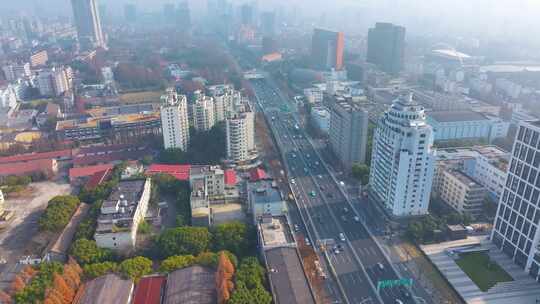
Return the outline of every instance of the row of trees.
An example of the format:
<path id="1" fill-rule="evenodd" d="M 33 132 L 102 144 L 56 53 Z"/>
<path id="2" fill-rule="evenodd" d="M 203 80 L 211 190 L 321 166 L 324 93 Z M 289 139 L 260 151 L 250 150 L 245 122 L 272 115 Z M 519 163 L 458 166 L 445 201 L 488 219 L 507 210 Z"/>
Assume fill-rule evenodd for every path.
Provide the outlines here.
<path id="1" fill-rule="evenodd" d="M 73 214 L 78 207 L 80 203 L 78 197 L 70 195 L 66 195 L 64 196 L 57 196 L 50 200 L 44 212 L 41 216 L 39 220 L 39 224 L 40 230 L 44 231 L 57 232 L 61 231 L 69 222 Z"/>
<path id="2" fill-rule="evenodd" d="M 81 283 L 81 276 L 83 271 L 78 264 L 74 260 L 70 259 L 68 263 L 64 265 L 56 262 L 48 263 L 43 263 L 34 268 L 29 266 L 14 278 L 10 288 L 10 295 L 4 294 L 0 294 L 0 300 L 3 303 L 27 303 L 66 304 L 71 303 Z"/>

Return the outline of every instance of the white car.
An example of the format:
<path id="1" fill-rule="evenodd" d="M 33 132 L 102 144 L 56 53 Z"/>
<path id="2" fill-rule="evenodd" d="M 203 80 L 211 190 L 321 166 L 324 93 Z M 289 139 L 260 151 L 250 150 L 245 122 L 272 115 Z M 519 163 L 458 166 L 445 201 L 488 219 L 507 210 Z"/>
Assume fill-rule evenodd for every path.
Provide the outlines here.
<path id="1" fill-rule="evenodd" d="M 344 242 L 345 241 L 345 237 L 344 233 L 339 233 L 339 239 Z"/>
<path id="2" fill-rule="evenodd" d="M 360 218 L 358 216 L 354 216 L 353 218 L 355 222 L 360 222 Z"/>

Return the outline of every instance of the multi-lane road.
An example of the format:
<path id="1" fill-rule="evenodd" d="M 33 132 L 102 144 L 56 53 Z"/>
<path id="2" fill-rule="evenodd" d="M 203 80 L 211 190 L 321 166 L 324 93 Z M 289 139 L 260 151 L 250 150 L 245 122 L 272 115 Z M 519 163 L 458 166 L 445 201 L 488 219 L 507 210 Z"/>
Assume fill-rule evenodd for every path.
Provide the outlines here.
<path id="1" fill-rule="evenodd" d="M 334 270 L 336 284 L 340 290 L 344 301 L 348 303 L 417 303 L 405 287 L 384 288 L 377 292 L 377 282 L 383 280 L 396 280 L 400 278 L 362 222 L 361 215 L 356 214 L 341 189 L 342 185 L 333 178 L 299 124 L 296 114 L 287 110 L 292 106 L 279 90 L 266 79 L 253 79 L 251 83 L 259 105 L 267 119 L 277 144 L 282 154 L 293 194 L 296 199 L 298 208 L 307 234 L 312 244 L 323 249 L 328 257 L 330 269 Z"/>

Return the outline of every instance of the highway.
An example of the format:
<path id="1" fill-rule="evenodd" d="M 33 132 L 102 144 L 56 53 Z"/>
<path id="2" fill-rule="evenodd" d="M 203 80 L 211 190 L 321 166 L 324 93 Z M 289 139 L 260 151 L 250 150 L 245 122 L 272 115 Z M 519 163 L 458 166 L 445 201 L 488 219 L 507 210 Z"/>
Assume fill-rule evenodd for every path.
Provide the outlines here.
<path id="1" fill-rule="evenodd" d="M 260 106 L 267 118 L 278 146 L 283 156 L 290 184 L 305 225 L 312 239 L 311 243 L 315 246 L 323 244 L 330 261 L 331 266 L 335 271 L 339 285 L 347 303 L 416 303 L 405 287 L 382 288 L 379 294 L 376 290 L 377 282 L 381 280 L 398 280 L 398 276 L 362 222 L 360 215 L 355 214 L 346 198 L 341 191 L 339 182 L 335 180 L 326 168 L 293 114 L 287 109 L 292 107 L 279 91 L 265 79 L 252 79 L 251 83 Z"/>

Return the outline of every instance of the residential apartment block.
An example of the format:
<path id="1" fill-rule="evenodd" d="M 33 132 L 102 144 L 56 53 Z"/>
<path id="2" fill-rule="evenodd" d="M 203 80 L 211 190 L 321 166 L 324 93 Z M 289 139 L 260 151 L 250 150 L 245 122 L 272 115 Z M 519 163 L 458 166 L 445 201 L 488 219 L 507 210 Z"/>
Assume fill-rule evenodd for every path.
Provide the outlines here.
<path id="1" fill-rule="evenodd" d="M 462 172 L 452 169 L 450 170 L 445 170 L 440 174 L 437 191 L 440 198 L 447 204 L 459 213 L 469 215 L 474 218 L 482 214 L 484 200 L 486 196 L 486 189 L 480 184 Z"/>
<path id="2" fill-rule="evenodd" d="M 390 215 L 395 217 L 427 214 L 430 199 L 436 154 L 433 145 L 433 130 L 427 123 L 424 108 L 414 101 L 411 94 L 407 96 L 402 96 L 395 100 L 391 107 L 378 122 L 374 135 L 370 177 L 369 182 L 371 192 L 376 200 Z"/>
<path id="3" fill-rule="evenodd" d="M 190 137 L 189 131 L 188 108 L 186 95 L 180 95 L 175 92 L 174 89 L 169 89 L 166 95 L 162 96 L 161 117 L 161 126 L 164 142 L 165 149 L 177 148 L 183 151 L 187 151 Z"/>

